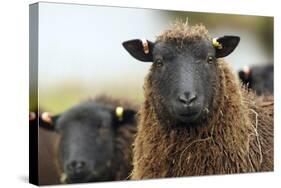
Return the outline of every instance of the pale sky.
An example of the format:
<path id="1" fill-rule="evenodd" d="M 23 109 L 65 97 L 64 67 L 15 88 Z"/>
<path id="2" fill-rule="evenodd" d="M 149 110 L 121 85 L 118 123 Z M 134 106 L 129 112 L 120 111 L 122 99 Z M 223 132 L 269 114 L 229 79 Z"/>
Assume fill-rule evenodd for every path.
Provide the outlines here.
<path id="1" fill-rule="evenodd" d="M 45 87 L 45 84 L 54 84 L 60 81 L 69 80 L 81 80 L 95 82 L 100 82 L 121 79 L 125 82 L 134 80 L 137 83 L 142 83 L 150 65 L 151 64 L 139 62 L 128 55 L 121 45 L 123 41 L 136 38 L 146 38 L 153 41 L 158 34 L 165 29 L 169 27 L 172 21 L 167 11 L 144 9 L 95 6 L 64 4 L 48 3 L 40 3 L 39 8 L 39 79 L 40 87 Z M 236 70 L 246 65 L 261 62 L 266 62 L 268 58 L 262 49 L 260 44 L 255 35 L 246 31 L 223 27 L 214 29 L 209 28 L 210 33 L 216 36 L 227 34 L 238 34 L 241 38 L 241 42 L 236 51 L 227 58 L 233 65 Z"/>

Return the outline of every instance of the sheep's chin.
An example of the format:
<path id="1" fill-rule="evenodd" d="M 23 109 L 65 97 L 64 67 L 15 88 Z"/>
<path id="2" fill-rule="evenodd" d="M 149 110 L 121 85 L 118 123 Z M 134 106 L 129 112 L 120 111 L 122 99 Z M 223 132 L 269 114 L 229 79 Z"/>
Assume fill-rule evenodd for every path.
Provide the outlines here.
<path id="1" fill-rule="evenodd" d="M 195 114 L 189 115 L 183 115 L 175 114 L 170 114 L 170 116 L 172 120 L 170 123 L 173 128 L 173 126 L 178 127 L 187 127 L 192 128 L 201 127 L 205 127 L 207 124 L 208 114 L 205 113 L 201 110 Z"/>

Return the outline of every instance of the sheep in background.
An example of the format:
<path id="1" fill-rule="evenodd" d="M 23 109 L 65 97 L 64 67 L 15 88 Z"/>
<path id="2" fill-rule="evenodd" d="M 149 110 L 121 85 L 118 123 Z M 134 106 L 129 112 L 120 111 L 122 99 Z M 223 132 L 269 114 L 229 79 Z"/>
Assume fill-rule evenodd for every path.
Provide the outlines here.
<path id="1" fill-rule="evenodd" d="M 244 85 L 253 90 L 258 95 L 273 95 L 274 91 L 274 68 L 273 64 L 268 64 L 264 65 L 258 65 L 249 67 L 247 66 L 242 69 L 244 70 L 240 70 L 238 74 L 240 79 Z"/>
<path id="2" fill-rule="evenodd" d="M 55 146 L 59 139 L 59 135 L 54 132 L 48 131 L 41 127 L 37 129 L 38 123 L 37 124 L 38 113 L 40 114 L 41 110 L 36 110 L 36 112 L 31 112 L 29 115 L 29 124 L 30 128 L 34 129 L 38 130 L 38 140 L 35 141 L 38 142 L 38 155 L 37 153 L 38 159 L 38 175 L 37 173 L 38 179 L 38 184 L 41 185 L 48 185 L 59 184 L 60 182 L 60 175 L 57 170 L 56 159 L 56 154 L 54 146 Z M 40 119 L 40 123 L 42 123 L 42 119 Z M 33 137 L 32 140 L 34 139 Z M 31 161 L 34 162 L 36 161 Z"/>
<path id="3" fill-rule="evenodd" d="M 39 126 L 47 130 L 58 133 L 61 137 L 57 147 L 57 158 L 58 170 L 61 175 L 60 179 L 61 183 L 76 183 L 119 180 L 124 180 L 128 178 L 132 168 L 132 144 L 134 136 L 136 132 L 136 120 L 135 116 L 136 110 L 136 106 L 124 100 L 115 99 L 105 96 L 100 96 L 93 100 L 89 100 L 81 103 L 58 115 L 52 116 L 48 113 L 42 113 L 40 119 Z"/>

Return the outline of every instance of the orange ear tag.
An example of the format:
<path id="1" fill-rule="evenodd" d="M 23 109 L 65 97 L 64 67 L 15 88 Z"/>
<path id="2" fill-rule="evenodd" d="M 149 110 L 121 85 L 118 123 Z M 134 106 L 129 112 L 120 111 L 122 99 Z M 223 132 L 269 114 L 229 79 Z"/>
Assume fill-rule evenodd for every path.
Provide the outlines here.
<path id="1" fill-rule="evenodd" d="M 42 120 L 47 123 L 52 124 L 52 115 L 48 112 L 43 112 L 41 116 Z"/>

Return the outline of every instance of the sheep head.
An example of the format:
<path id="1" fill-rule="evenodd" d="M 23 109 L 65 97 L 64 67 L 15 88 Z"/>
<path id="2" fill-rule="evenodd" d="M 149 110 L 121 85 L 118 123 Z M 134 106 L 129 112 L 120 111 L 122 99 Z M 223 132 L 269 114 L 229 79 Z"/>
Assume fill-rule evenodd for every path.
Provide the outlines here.
<path id="1" fill-rule="evenodd" d="M 112 106 L 92 101 L 87 101 L 77 105 L 58 115 L 52 115 L 47 112 L 42 113 L 38 118 L 35 112 L 31 112 L 29 116 L 31 125 L 38 125 L 46 130 L 58 133 L 60 136 L 60 140 L 58 148 L 59 164 L 62 171 L 61 180 L 60 178 L 61 183 L 78 183 L 102 181 L 112 180 L 115 172 L 113 166 L 115 154 L 114 147 L 118 129 L 125 125 L 134 125 L 136 110 L 125 108 L 122 106 Z"/>
<path id="2" fill-rule="evenodd" d="M 147 83 L 144 87 L 151 92 L 150 96 L 150 100 L 158 116 L 162 119 L 168 120 L 174 124 L 181 125 L 195 125 L 202 124 L 202 121 L 206 121 L 213 107 L 217 89 L 219 86 L 219 71 L 217 59 L 227 56 L 235 49 L 239 42 L 240 38 L 236 36 L 226 36 L 215 38 L 211 38 L 204 26 L 200 25 L 190 26 L 186 23 L 178 23 L 171 29 L 158 36 L 155 42 L 137 39 L 127 41 L 123 43 L 124 48 L 135 58 L 144 62 L 152 62 L 151 70 L 147 78 Z"/>

